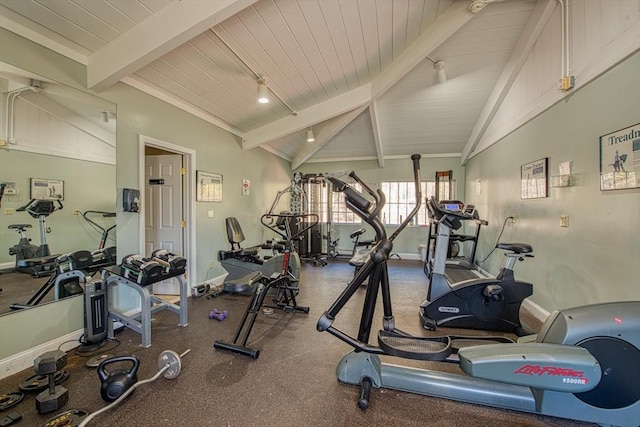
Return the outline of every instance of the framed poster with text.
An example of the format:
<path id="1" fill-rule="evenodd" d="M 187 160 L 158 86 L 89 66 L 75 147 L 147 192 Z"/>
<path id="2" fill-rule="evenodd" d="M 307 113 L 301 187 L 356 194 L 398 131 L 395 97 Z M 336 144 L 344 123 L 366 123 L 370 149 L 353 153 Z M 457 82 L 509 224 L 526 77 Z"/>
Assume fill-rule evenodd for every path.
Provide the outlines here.
<path id="1" fill-rule="evenodd" d="M 526 199 L 543 198 L 548 196 L 548 158 L 544 158 L 522 165 L 521 168 L 521 198 Z"/>
<path id="2" fill-rule="evenodd" d="M 635 125 L 601 136 L 599 140 L 600 162 L 600 190 L 610 190 L 636 188 L 640 188 L 640 123 Z"/>
<path id="3" fill-rule="evenodd" d="M 64 181 L 60 180 L 32 178 L 30 180 L 30 199 L 51 200 L 64 200 Z"/>
<path id="4" fill-rule="evenodd" d="M 223 178 L 221 174 L 212 173 L 196 170 L 196 201 L 218 202 L 222 202 L 222 182 Z"/>

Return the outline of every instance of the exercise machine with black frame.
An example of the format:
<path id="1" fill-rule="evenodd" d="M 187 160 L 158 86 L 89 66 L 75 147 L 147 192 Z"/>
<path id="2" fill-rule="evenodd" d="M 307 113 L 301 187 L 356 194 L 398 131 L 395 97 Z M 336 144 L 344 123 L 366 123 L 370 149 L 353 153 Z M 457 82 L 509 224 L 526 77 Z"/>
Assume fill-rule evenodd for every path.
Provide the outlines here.
<path id="1" fill-rule="evenodd" d="M 214 341 L 214 348 L 221 350 L 226 350 L 247 356 L 253 359 L 257 359 L 260 353 L 259 349 L 248 347 L 247 342 L 259 313 L 263 307 L 270 310 L 280 309 L 287 313 L 301 312 L 308 315 L 309 307 L 298 305 L 296 298 L 298 291 L 298 279 L 291 274 L 289 263 L 290 257 L 294 250 L 294 243 L 297 238 L 319 222 L 318 216 L 314 214 L 282 213 L 278 214 L 266 214 L 261 217 L 261 223 L 284 238 L 282 266 L 281 272 L 270 277 L 257 276 L 251 273 L 246 276 L 244 281 L 248 283 L 256 283 L 252 297 L 248 304 L 244 314 L 235 332 L 232 342 L 227 342 L 218 340 Z M 264 304 L 265 298 L 269 293 L 273 294 L 271 304 Z"/>
<path id="2" fill-rule="evenodd" d="M 384 388 L 501 408 L 610 425 L 636 427 L 640 420 L 640 331 L 640 301 L 605 303 L 552 312 L 537 335 L 519 339 L 517 343 L 494 343 L 483 345 L 469 345 L 472 339 L 449 336 L 415 337 L 396 328 L 393 314 L 387 261 L 393 248 L 393 241 L 418 211 L 421 203 L 420 188 L 419 155 L 412 155 L 417 205 L 393 234 L 388 239 L 378 214 L 386 199 L 381 190 L 376 193 L 363 186 L 373 199 L 373 203 L 348 185 L 339 181 L 334 182 L 334 188 L 345 193 L 348 207 L 375 229 L 379 240 L 368 261 L 317 323 L 317 331 L 329 333 L 355 349 L 342 358 L 336 370 L 339 382 L 361 386 L 357 405 L 362 409 L 369 407 L 371 387 Z M 336 317 L 366 278 L 369 278 L 357 338 L 333 326 Z M 383 355 L 426 361 L 457 361 L 463 373 L 457 374 L 384 363 L 379 358 Z M 368 343 L 379 291 L 382 295 L 383 329 L 378 334 L 378 346 Z"/>
<path id="3" fill-rule="evenodd" d="M 35 277 L 39 277 L 49 275 L 53 273 L 55 260 L 60 254 L 56 254 L 52 255 L 46 240 L 46 234 L 52 231 L 46 225 L 46 218 L 54 212 L 63 209 L 63 203 L 58 199 L 53 200 L 31 199 L 24 205 L 15 210 L 18 212 L 22 212 L 26 211 L 31 217 L 38 219 L 39 223 L 40 239 L 40 245 L 38 246 L 31 244 L 31 240 L 26 236 L 26 229 L 31 228 L 31 224 L 13 224 L 8 226 L 8 228 L 17 230 L 21 236 L 18 243 L 9 249 L 9 254 L 16 256 L 15 270 L 30 274 Z"/>
<path id="4" fill-rule="evenodd" d="M 531 245 L 524 243 L 498 243 L 497 248 L 505 250 L 507 261 L 495 278 L 462 268 L 446 268 L 447 251 L 451 230 L 460 229 L 462 221 L 473 219 L 473 214 L 455 210 L 450 210 L 441 206 L 433 197 L 427 201 L 429 210 L 437 222 L 437 232 L 434 257 L 427 295 L 420 305 L 419 313 L 424 327 L 433 330 L 440 326 L 456 327 L 497 331 L 523 333 L 519 315 L 522 302 L 533 293 L 533 285 L 527 282 L 516 280 L 514 274 L 514 262 L 533 256 Z"/>

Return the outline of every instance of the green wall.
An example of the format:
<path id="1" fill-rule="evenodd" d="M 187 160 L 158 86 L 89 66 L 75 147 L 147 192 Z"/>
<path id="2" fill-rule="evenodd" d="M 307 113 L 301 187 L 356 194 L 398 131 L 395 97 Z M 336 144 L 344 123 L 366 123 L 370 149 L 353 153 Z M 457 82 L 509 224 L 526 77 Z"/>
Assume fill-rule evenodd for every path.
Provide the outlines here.
<path id="1" fill-rule="evenodd" d="M 18 209 L 29 201 L 29 178 L 46 178 L 64 180 L 64 192 L 63 209 L 55 212 L 46 218 L 46 225 L 52 229 L 46 237 L 52 253 L 68 253 L 79 249 L 97 250 L 101 234 L 92 229 L 80 215 L 72 215 L 75 209 L 82 211 L 92 210 L 115 211 L 115 166 L 71 159 L 12 150 L 0 150 L 0 182 L 15 182 L 19 191 L 18 195 L 5 195 L 2 199 L 3 214 L 6 208 Z M 19 235 L 16 231 L 7 229 L 9 224 L 23 223 L 33 225 L 27 232 L 33 244 L 39 245 L 39 223 L 37 218 L 32 218 L 27 212 L 16 212 L 12 215 L 0 215 L 0 239 L 3 243 L 0 248 L 0 262 L 14 262 L 15 257 L 9 255 L 8 247 L 17 243 Z M 100 224 L 107 225 L 111 220 L 104 222 L 98 220 Z M 115 230 L 108 237 L 115 238 Z"/>
<path id="2" fill-rule="evenodd" d="M 264 232 L 258 221 L 259 215 L 268 209 L 277 191 L 289 186 L 291 174 L 289 163 L 261 149 L 243 152 L 237 138 L 215 126 L 143 93 L 124 84 L 120 83 L 97 95 L 117 104 L 118 120 L 117 135 L 116 198 L 123 188 L 138 188 L 138 135 L 144 135 L 197 151 L 197 169 L 223 174 L 223 203 L 196 202 L 197 260 L 198 266 L 196 282 L 206 280 L 211 260 L 217 260 L 217 251 L 229 248 L 223 219 L 229 216 L 238 216 L 249 242 L 262 240 Z M 49 306 L 39 307 L 17 315 L 0 316 L 0 360 L 83 328 L 82 304 L 59 302 Z M 77 88 L 86 87 L 86 70 L 84 66 L 0 28 L 0 60 Z M 117 197 L 119 211 L 117 219 L 118 255 L 139 252 L 137 214 L 121 213 L 121 197 Z M 68 321 L 43 321 L 53 312 L 58 319 L 59 310 L 65 310 Z M 124 305 L 136 305 L 133 294 L 123 293 L 118 302 Z M 242 196 L 241 186 L 242 179 L 251 180 L 250 196 Z M 208 209 L 214 209 L 214 218 L 207 218 Z M 14 339 L 18 330 L 21 335 L 20 339 Z"/>
<path id="3" fill-rule="evenodd" d="M 493 246 L 506 217 L 516 214 L 517 222 L 506 227 L 501 242 L 527 242 L 533 245 L 535 257 L 516 266 L 516 277 L 534 283 L 533 301 L 547 311 L 585 304 L 619 300 L 640 300 L 640 189 L 600 191 L 599 182 L 600 165 L 598 137 L 640 122 L 640 54 L 636 54 L 556 105 L 485 151 L 472 158 L 466 165 L 466 200 L 485 212 L 490 225 L 483 230 L 478 259 L 486 257 Z M 549 175 L 558 175 L 558 164 L 571 160 L 575 183 L 572 187 L 550 188 L 548 198 L 524 200 L 520 199 L 520 165 L 545 157 L 549 157 Z M 497 250 L 483 266 L 495 274 L 504 259 Z M 560 215 L 569 215 L 569 228 L 560 228 Z M 476 180 L 480 180 L 480 194 L 476 194 Z"/>

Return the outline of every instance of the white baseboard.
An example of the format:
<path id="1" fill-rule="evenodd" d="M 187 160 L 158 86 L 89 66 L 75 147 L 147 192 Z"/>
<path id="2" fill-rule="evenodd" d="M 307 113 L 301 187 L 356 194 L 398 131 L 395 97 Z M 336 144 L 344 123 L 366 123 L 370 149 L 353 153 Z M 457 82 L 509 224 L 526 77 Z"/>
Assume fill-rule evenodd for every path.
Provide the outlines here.
<path id="1" fill-rule="evenodd" d="M 5 263 L 0 263 L 0 270 L 10 269 L 15 267 L 15 262 L 3 262 Z"/>
<path id="2" fill-rule="evenodd" d="M 421 259 L 421 255 L 416 253 L 400 253 L 392 252 L 393 257 L 392 255 L 389 259 L 394 259 L 398 257 L 394 256 L 397 254 L 403 260 L 415 260 L 420 261 Z"/>
<path id="3" fill-rule="evenodd" d="M 393 252 L 394 256 L 390 258 L 392 259 L 396 259 L 397 258 L 395 254 L 399 255 L 402 260 L 416 260 L 420 261 L 422 260 L 421 255 L 420 253 L 401 253 Z M 337 247 L 338 253 L 342 256 L 350 256 L 351 252 L 352 249 L 338 248 Z"/>
<path id="4" fill-rule="evenodd" d="M 63 349 L 65 351 L 72 349 L 80 344 L 79 340 L 84 333 L 84 329 L 81 329 L 37 346 L 6 358 L 0 361 L 0 379 L 10 376 L 28 368 L 32 367 L 35 359 L 42 354 L 48 351 L 57 350 L 62 344 L 66 344 Z"/>

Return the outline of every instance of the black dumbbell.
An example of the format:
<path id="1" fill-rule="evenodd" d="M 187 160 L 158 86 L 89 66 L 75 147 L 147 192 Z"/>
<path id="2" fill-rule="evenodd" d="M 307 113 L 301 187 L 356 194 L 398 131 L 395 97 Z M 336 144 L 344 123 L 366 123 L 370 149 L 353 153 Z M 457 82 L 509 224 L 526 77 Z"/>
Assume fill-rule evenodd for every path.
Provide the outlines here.
<path id="1" fill-rule="evenodd" d="M 48 376 L 48 389 L 40 393 L 36 398 L 36 410 L 41 414 L 57 410 L 66 404 L 68 400 L 68 390 L 61 386 L 56 386 L 54 377 L 56 372 L 62 369 L 67 363 L 67 354 L 60 350 L 46 352 L 34 360 L 34 369 L 37 374 Z"/>

